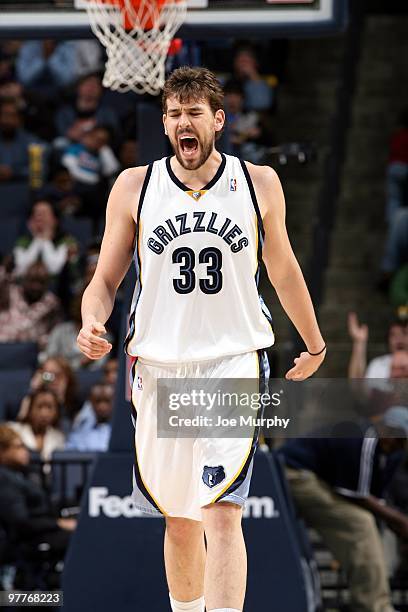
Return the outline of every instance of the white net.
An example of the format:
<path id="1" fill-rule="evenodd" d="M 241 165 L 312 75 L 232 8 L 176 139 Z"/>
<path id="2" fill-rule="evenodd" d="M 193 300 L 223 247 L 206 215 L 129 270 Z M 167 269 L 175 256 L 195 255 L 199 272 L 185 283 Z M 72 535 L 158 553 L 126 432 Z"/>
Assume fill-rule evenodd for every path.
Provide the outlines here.
<path id="1" fill-rule="evenodd" d="M 132 90 L 138 93 L 158 94 L 164 85 L 165 77 L 165 64 L 170 44 L 175 34 L 185 19 L 187 8 L 187 0 L 115 0 L 87 0 L 87 10 L 92 30 L 107 50 L 107 60 L 103 83 L 106 87 L 123 92 Z"/>

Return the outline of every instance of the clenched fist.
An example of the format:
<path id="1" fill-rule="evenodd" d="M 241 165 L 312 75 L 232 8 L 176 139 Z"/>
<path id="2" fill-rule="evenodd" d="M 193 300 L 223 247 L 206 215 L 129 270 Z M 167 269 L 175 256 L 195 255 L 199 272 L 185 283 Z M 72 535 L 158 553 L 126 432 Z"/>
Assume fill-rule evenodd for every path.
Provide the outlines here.
<path id="1" fill-rule="evenodd" d="M 79 332 L 77 339 L 77 343 L 82 353 L 91 360 L 96 360 L 101 358 L 111 351 L 112 345 L 106 339 L 102 337 L 106 333 L 106 329 L 102 323 L 96 321 L 84 325 Z"/>

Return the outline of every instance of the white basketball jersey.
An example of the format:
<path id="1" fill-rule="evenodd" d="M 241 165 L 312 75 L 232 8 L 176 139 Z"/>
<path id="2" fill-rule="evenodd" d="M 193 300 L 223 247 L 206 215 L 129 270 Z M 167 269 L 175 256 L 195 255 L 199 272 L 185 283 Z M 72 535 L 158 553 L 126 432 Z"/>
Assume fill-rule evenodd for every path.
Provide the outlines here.
<path id="1" fill-rule="evenodd" d="M 270 314 L 258 292 L 259 268 L 263 239 L 263 228 L 255 193 L 246 165 L 235 157 L 222 155 L 222 161 L 214 178 L 202 190 L 192 191 L 179 180 L 172 171 L 169 157 L 149 165 L 139 201 L 135 256 L 137 283 L 132 302 L 129 333 L 125 345 L 128 353 L 154 362 L 169 363 L 210 360 L 264 348 L 274 343 Z"/>

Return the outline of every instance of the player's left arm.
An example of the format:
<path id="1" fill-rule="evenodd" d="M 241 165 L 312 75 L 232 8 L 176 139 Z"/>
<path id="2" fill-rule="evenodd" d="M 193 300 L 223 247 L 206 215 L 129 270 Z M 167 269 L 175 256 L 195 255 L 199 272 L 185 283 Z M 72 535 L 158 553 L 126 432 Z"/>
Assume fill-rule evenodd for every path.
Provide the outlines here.
<path id="1" fill-rule="evenodd" d="M 265 233 L 265 240 L 263 250 L 263 259 L 265 263 L 269 278 L 285 311 L 293 323 L 305 343 L 307 350 L 294 360 L 295 366 L 286 373 L 286 379 L 303 380 L 313 374 L 319 367 L 325 358 L 326 350 L 315 356 L 309 354 L 321 352 L 325 344 L 318 325 L 312 301 L 299 264 L 292 249 L 286 229 L 285 216 L 285 199 L 280 181 L 276 173 L 272 168 L 265 166 L 261 167 L 248 164 L 248 169 L 252 178 L 263 222 Z"/>

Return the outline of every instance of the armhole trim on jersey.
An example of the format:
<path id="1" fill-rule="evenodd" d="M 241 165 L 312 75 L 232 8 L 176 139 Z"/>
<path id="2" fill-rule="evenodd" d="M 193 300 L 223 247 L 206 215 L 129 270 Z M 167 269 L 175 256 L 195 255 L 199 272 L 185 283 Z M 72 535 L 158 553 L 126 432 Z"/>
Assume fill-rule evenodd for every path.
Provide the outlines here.
<path id="1" fill-rule="evenodd" d="M 253 182 L 248 169 L 245 161 L 240 159 L 239 161 L 246 179 L 250 193 L 253 205 L 256 213 L 258 224 L 258 229 L 260 233 L 261 240 L 258 241 L 258 246 L 262 246 L 265 234 L 263 224 L 263 222 L 257 198 Z"/>
<path id="2" fill-rule="evenodd" d="M 152 163 L 148 165 L 148 166 L 145 177 L 143 183 L 139 199 L 137 214 L 137 225 L 138 225 L 141 213 L 142 208 L 144 201 L 147 189 L 151 176 L 153 168 L 154 163 Z"/>
<path id="3" fill-rule="evenodd" d="M 135 264 L 137 280 L 132 302 L 134 305 L 129 317 L 129 329 L 124 344 L 124 349 L 127 354 L 129 345 L 133 338 L 135 333 L 135 318 L 136 308 L 139 300 L 142 287 L 141 280 L 141 267 L 140 244 L 140 230 L 141 224 L 140 219 L 142 207 L 144 202 L 147 189 L 152 173 L 154 163 L 150 163 L 148 167 L 146 173 L 143 183 L 139 199 L 136 220 L 136 228 L 134 242 L 133 260 Z"/>

